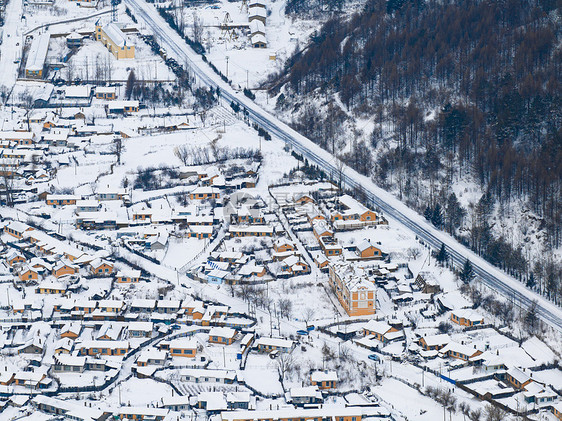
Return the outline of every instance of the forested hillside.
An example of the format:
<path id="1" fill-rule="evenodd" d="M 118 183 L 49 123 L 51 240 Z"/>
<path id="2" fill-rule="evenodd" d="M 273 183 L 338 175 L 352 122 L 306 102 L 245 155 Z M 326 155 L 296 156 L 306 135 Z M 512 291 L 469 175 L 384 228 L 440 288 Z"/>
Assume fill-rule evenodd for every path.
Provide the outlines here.
<path id="1" fill-rule="evenodd" d="M 561 19 L 562 2 L 558 0 L 452 0 L 448 1 L 394 0 L 369 0 L 362 10 L 350 15 L 340 2 L 323 2 L 342 12 L 334 15 L 311 40 L 310 44 L 291 58 L 285 70 L 270 80 L 278 96 L 277 108 L 293 116 L 293 126 L 358 170 L 392 191 L 438 226 L 454 234 L 475 250 L 557 301 L 562 296 L 561 269 L 554 252 L 562 243 L 562 109 L 560 84 L 562 80 Z M 491 216 L 501 217 L 515 211 L 536 223 L 517 225 L 518 235 L 504 234 L 495 230 Z M 482 189 L 481 197 L 471 210 L 462 205 L 452 188 L 465 179 Z M 319 6 L 318 0 L 288 1 L 287 11 L 297 13 Z M 539 256 L 525 251 L 522 242 L 540 241 Z"/>

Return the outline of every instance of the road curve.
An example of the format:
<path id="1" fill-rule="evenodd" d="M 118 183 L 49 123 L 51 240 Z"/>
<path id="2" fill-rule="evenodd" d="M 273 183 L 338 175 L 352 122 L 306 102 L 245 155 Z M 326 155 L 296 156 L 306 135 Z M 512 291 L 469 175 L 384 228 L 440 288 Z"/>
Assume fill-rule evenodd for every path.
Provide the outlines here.
<path id="1" fill-rule="evenodd" d="M 467 258 L 471 260 L 476 274 L 482 282 L 521 308 L 528 309 L 536 300 L 538 317 L 544 322 L 562 333 L 562 309 L 538 294 L 528 289 L 519 282 L 466 248 L 449 235 L 436 229 L 417 213 L 406 206 L 392 195 L 378 187 L 367 177 L 361 175 L 349 167 L 343 166 L 341 178 L 347 188 L 363 188 L 369 202 L 381 209 L 389 220 L 393 220 L 414 232 L 418 237 L 435 249 L 444 243 L 454 264 L 459 268 Z M 219 87 L 224 100 L 237 103 L 248 112 L 249 119 L 264 128 L 272 135 L 286 142 L 296 152 L 304 156 L 311 163 L 316 165 L 328 174 L 339 176 L 338 163 L 334 157 L 244 96 L 233 90 L 231 86 L 223 81 L 210 68 L 161 17 L 153 6 L 148 4 L 143 0 L 123 0 L 137 17 L 151 29 L 158 41 L 167 51 L 168 57 L 173 57 L 188 70 L 198 83 L 213 88 Z"/>

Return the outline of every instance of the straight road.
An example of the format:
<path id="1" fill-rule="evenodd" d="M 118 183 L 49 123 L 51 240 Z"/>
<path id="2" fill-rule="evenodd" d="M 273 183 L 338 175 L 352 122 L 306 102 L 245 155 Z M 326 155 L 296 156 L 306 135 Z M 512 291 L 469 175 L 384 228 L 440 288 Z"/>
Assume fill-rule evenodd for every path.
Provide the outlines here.
<path id="1" fill-rule="evenodd" d="M 385 213 L 387 218 L 403 225 L 436 250 L 443 242 L 455 266 L 460 267 L 467 258 L 471 260 L 475 272 L 482 282 L 522 308 L 527 310 L 536 300 L 538 316 L 546 323 L 562 333 L 562 309 L 524 286 L 519 282 L 472 252 L 447 234 L 436 229 L 417 213 L 406 206 L 392 195 L 378 187 L 367 177 L 361 175 L 347 166 L 341 167 L 337 159 L 285 124 L 221 80 L 210 68 L 161 17 L 153 6 L 148 4 L 143 0 L 125 0 L 125 2 L 139 19 L 151 28 L 161 45 L 166 49 L 169 56 L 173 57 L 189 71 L 198 83 L 213 88 L 220 88 L 222 98 L 227 101 L 237 103 L 248 112 L 250 120 L 256 123 L 291 146 L 293 150 L 307 158 L 309 162 L 318 166 L 334 179 L 341 178 L 346 187 L 353 189 L 360 188 L 365 192 L 369 203 L 375 205 Z"/>

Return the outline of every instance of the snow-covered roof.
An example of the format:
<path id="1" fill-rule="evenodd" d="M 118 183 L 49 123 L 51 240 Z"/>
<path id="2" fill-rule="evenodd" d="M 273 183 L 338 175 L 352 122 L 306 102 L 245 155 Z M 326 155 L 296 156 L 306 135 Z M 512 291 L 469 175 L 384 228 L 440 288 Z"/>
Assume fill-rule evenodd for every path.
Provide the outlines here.
<path id="1" fill-rule="evenodd" d="M 26 66 L 26 70 L 33 71 L 41 71 L 44 66 L 47 54 L 50 38 L 50 33 L 44 33 L 38 37 L 34 39 L 29 51 Z"/>

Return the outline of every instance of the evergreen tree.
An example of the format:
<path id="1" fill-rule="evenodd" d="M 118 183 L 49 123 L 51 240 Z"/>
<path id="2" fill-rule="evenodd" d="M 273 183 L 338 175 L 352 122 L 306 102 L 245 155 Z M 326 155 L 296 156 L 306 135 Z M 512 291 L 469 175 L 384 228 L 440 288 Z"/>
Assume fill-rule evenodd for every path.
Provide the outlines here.
<path id="1" fill-rule="evenodd" d="M 429 205 L 427 205 L 424 212 L 424 216 L 427 221 L 431 220 L 432 218 L 433 213 Z"/>
<path id="2" fill-rule="evenodd" d="M 534 273 L 531 271 L 529 278 L 527 280 L 526 286 L 532 289 L 536 285 L 536 281 L 534 277 Z"/>
<path id="3" fill-rule="evenodd" d="M 432 213 L 431 221 L 437 228 L 441 228 L 441 227 L 443 223 L 443 216 L 441 206 L 437 202 Z"/>
<path id="4" fill-rule="evenodd" d="M 446 250 L 444 243 L 443 242 L 439 251 L 436 256 L 436 260 L 441 264 L 445 263 L 448 259 L 448 253 Z"/>
<path id="5" fill-rule="evenodd" d="M 538 322 L 539 320 L 537 312 L 537 300 L 533 301 L 530 307 L 524 317 L 525 328 L 526 328 L 529 333 L 535 333 L 536 326 L 537 328 L 538 326 Z"/>
<path id="6" fill-rule="evenodd" d="M 463 283 L 467 284 L 471 283 L 474 278 L 475 278 L 475 274 L 471 263 L 467 258 L 464 264 L 463 268 L 459 276 L 459 277 Z"/>
<path id="7" fill-rule="evenodd" d="M 448 233 L 454 233 L 455 229 L 461 226 L 463 219 L 466 214 L 466 212 L 461 206 L 455 194 L 456 193 L 451 193 L 447 201 L 446 211 L 447 229 Z"/>

